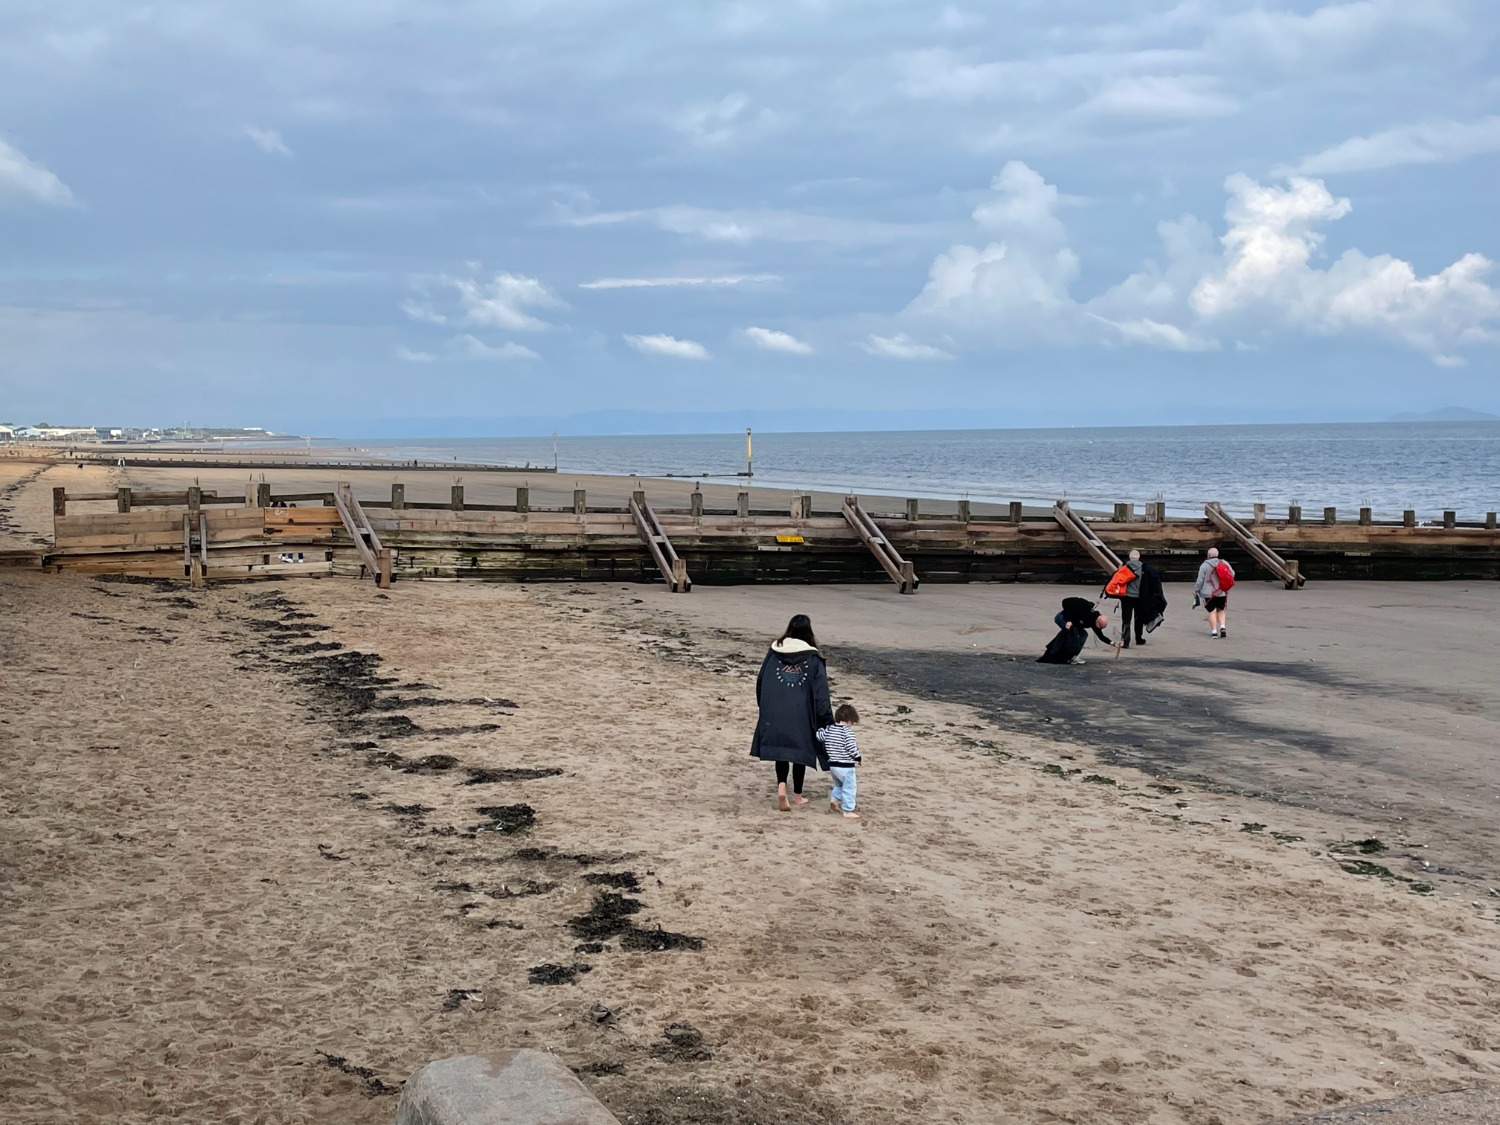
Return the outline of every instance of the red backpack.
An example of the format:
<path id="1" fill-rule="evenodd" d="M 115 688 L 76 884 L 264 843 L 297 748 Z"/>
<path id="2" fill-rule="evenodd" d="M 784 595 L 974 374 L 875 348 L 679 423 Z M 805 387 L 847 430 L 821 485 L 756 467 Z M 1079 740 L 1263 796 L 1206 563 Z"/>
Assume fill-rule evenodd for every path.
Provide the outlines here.
<path id="1" fill-rule="evenodd" d="M 1225 561 L 1219 560 L 1216 565 L 1215 572 L 1218 590 L 1222 594 L 1226 593 L 1232 588 L 1236 581 L 1233 571 Z"/>
<path id="2" fill-rule="evenodd" d="M 1126 565 L 1121 565 L 1108 581 L 1104 589 L 1105 596 L 1118 598 L 1125 596 L 1129 583 L 1137 578 L 1137 574 Z"/>

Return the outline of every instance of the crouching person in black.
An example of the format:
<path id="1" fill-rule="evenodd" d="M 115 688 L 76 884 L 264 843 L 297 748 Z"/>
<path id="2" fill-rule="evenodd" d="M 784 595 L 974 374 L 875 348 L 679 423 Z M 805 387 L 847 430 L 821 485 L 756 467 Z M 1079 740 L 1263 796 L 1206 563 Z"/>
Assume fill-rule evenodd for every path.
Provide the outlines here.
<path id="1" fill-rule="evenodd" d="M 1087 639 L 1087 630 L 1092 629 L 1101 642 L 1116 647 L 1104 631 L 1110 619 L 1099 611 L 1095 603 L 1081 597 L 1063 598 L 1061 611 L 1053 619 L 1060 629 L 1037 662 L 1063 664 L 1084 664 L 1081 654 Z"/>

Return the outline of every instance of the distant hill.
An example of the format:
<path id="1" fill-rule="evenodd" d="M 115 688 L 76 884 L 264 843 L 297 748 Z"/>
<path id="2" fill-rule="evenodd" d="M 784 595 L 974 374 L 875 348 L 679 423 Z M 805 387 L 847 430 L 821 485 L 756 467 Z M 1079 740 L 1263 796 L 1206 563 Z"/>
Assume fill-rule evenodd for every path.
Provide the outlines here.
<path id="1" fill-rule="evenodd" d="M 1448 422 L 1471 421 L 1500 421 L 1500 415 L 1455 406 L 1442 408 L 1425 412 L 1403 412 L 1390 416 L 1386 421 L 1395 422 Z"/>

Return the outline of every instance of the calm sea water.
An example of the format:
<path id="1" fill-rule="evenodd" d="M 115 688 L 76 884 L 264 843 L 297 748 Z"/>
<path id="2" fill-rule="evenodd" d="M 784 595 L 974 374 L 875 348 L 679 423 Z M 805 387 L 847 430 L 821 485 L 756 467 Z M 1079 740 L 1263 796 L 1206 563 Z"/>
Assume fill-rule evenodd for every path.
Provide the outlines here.
<path id="1" fill-rule="evenodd" d="M 1378 518 L 1395 518 L 1408 507 L 1431 519 L 1450 507 L 1469 519 L 1500 507 L 1500 422 L 1462 422 L 825 433 L 766 433 L 754 437 L 754 483 L 870 494 L 1048 502 L 1064 497 L 1080 506 L 1163 499 L 1173 512 L 1190 512 L 1215 499 L 1236 512 L 1262 501 L 1274 510 L 1297 502 L 1310 512 L 1331 504 L 1347 510 L 1370 505 Z M 560 471 L 689 476 L 701 480 L 730 480 L 745 467 L 745 436 L 741 434 L 595 437 L 560 435 L 555 451 Z M 358 448 L 383 456 L 552 466 L 554 453 L 550 438 L 466 438 L 314 442 L 338 449 Z"/>

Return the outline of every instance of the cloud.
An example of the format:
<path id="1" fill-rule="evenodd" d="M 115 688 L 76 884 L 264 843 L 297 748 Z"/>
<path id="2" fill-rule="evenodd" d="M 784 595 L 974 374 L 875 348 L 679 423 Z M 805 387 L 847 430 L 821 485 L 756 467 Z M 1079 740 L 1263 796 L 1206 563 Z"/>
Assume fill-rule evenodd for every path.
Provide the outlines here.
<path id="1" fill-rule="evenodd" d="M 469 358 L 507 360 L 540 360 L 540 355 L 529 347 L 513 342 L 506 342 L 496 346 L 489 345 L 470 334 L 464 334 L 456 338 L 455 342 Z"/>
<path id="2" fill-rule="evenodd" d="M 765 350 L 801 355 L 813 355 L 813 348 L 807 343 L 788 333 L 776 330 L 753 326 L 743 329 L 743 336 L 756 346 Z"/>
<path id="3" fill-rule="evenodd" d="M 684 205 L 672 205 L 638 210 L 577 212 L 561 207 L 556 209 L 561 222 L 580 228 L 645 222 L 663 231 L 705 241 L 744 244 L 756 241 L 796 243 L 820 243 L 849 246 L 876 245 L 925 235 L 929 228 L 916 224 L 900 224 L 877 220 L 769 209 L 718 210 Z"/>
<path id="4" fill-rule="evenodd" d="M 747 113 L 751 102 L 745 94 L 737 92 L 727 95 L 715 102 L 691 106 L 679 113 L 674 122 L 676 128 L 697 143 L 706 147 L 719 147 L 767 132 L 776 126 L 778 118 L 774 112 L 765 107 L 754 113 Z"/>
<path id="5" fill-rule="evenodd" d="M 1493 266 L 1482 254 L 1470 253 L 1432 276 L 1419 277 L 1408 261 L 1349 249 L 1325 269 L 1315 262 L 1324 240 L 1322 227 L 1351 213 L 1351 201 L 1333 196 L 1321 180 L 1293 176 L 1283 184 L 1262 184 L 1240 173 L 1226 180 L 1225 231 L 1216 246 L 1210 228 L 1190 214 L 1158 225 L 1164 255 L 1087 301 L 1073 296 L 1080 264 L 1056 211 L 1064 197 L 1029 166 L 1012 161 L 992 183 L 993 196 L 973 208 L 975 227 L 997 239 L 984 246 L 957 244 L 933 259 L 925 286 L 900 317 L 910 330 L 933 329 L 988 347 L 1051 345 L 1126 344 L 1186 352 L 1218 350 L 1220 331 L 1232 329 L 1248 334 L 1289 330 L 1315 336 L 1361 336 L 1396 340 L 1444 363 L 1459 346 L 1500 341 L 1500 294 L 1486 280 Z"/>
<path id="6" fill-rule="evenodd" d="M 952 354 L 934 346 L 923 344 L 914 340 L 905 333 L 899 333 L 889 337 L 872 334 L 860 345 L 869 355 L 904 360 L 950 360 L 954 358 Z"/>
<path id="7" fill-rule="evenodd" d="M 1207 76 L 1168 77 L 1153 75 L 1123 77 L 1112 82 L 1083 105 L 1083 111 L 1118 117 L 1139 117 L 1192 119 L 1222 116 L 1236 112 L 1238 107 L 1234 101 L 1216 91 L 1217 80 Z"/>
<path id="8" fill-rule="evenodd" d="M 436 361 L 437 356 L 428 352 L 410 349 L 404 346 L 398 346 L 395 352 L 397 358 L 405 362 L 416 363 L 430 363 Z"/>
<path id="9" fill-rule="evenodd" d="M 248 125 L 243 128 L 244 135 L 249 138 L 266 155 L 293 156 L 292 150 L 287 146 L 279 132 L 273 129 L 264 129 Z"/>
<path id="10" fill-rule="evenodd" d="M 703 345 L 695 341 L 679 339 L 669 335 L 627 335 L 623 337 L 631 347 L 644 354 L 651 355 L 658 355 L 681 359 L 706 360 L 711 358 L 710 353 Z"/>
<path id="11" fill-rule="evenodd" d="M 984 324 L 988 332 L 1014 325 L 1028 336 L 1066 331 L 1068 321 L 1076 320 L 1076 310 L 1068 288 L 1079 272 L 1079 259 L 1067 244 L 1066 231 L 1056 213 L 1059 191 L 1023 162 L 1008 162 L 990 186 L 996 195 L 974 207 L 972 218 L 981 231 L 999 238 L 985 246 L 955 245 L 932 261 L 926 286 L 908 307 L 907 314 L 961 326 Z"/>
<path id="12" fill-rule="evenodd" d="M 778 274 L 757 274 L 681 277 L 604 278 L 580 284 L 578 288 L 588 290 L 604 290 L 636 288 L 681 287 L 720 287 L 756 283 L 774 283 L 782 280 Z"/>
<path id="13" fill-rule="evenodd" d="M 1285 187 L 1263 185 L 1241 174 L 1225 181 L 1229 196 L 1223 266 L 1200 279 L 1189 299 L 1194 312 L 1209 320 L 1258 315 L 1320 335 L 1359 333 L 1396 339 L 1437 357 L 1456 345 L 1500 340 L 1500 294 L 1484 281 L 1493 266 L 1483 255 L 1471 252 L 1432 276 L 1418 277 L 1411 263 L 1387 255 L 1367 256 L 1359 250 L 1347 250 L 1325 271 L 1310 263 L 1324 237 L 1316 226 L 1345 217 L 1353 208 L 1349 200 L 1332 196 L 1322 181 L 1292 176 Z"/>
<path id="14" fill-rule="evenodd" d="M 50 205 L 64 205 L 73 202 L 73 192 L 53 173 L 0 138 L 0 199 L 8 197 Z"/>
<path id="15" fill-rule="evenodd" d="M 1478 154 L 1500 151 L 1500 116 L 1491 116 L 1472 122 L 1447 121 L 1401 126 L 1363 137 L 1355 137 L 1302 159 L 1294 168 L 1294 172 L 1306 175 L 1324 175 L 1370 171 L 1400 166 L 1456 162 Z"/>
<path id="16" fill-rule="evenodd" d="M 440 325 L 448 324 L 448 318 L 444 315 L 411 299 L 404 300 L 400 307 L 403 312 L 412 319 Z"/>
<path id="17" fill-rule="evenodd" d="M 534 278 L 504 272 L 495 274 L 488 282 L 472 279 L 449 279 L 448 283 L 457 291 L 463 310 L 464 321 L 471 324 L 496 327 L 513 331 L 540 331 L 549 328 L 548 323 L 524 310 L 535 308 L 550 309 L 567 307 L 545 284 Z"/>
<path id="18" fill-rule="evenodd" d="M 1187 352 L 1217 351 L 1221 347 L 1217 340 L 1192 335 L 1177 326 L 1144 318 L 1132 321 L 1118 322 L 1105 321 L 1118 331 L 1126 343 L 1146 345 L 1168 350 Z"/>

